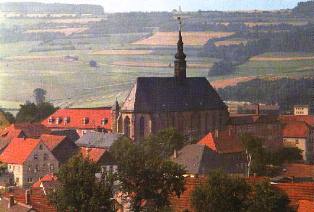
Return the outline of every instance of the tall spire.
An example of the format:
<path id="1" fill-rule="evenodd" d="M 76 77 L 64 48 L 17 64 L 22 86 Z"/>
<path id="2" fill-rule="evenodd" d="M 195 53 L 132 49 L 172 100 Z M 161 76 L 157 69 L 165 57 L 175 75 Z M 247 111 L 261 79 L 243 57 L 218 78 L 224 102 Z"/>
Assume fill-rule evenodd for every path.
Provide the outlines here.
<path id="1" fill-rule="evenodd" d="M 186 55 L 184 54 L 183 47 L 182 32 L 182 22 L 181 17 L 178 17 L 179 25 L 179 38 L 177 44 L 177 53 L 175 54 L 174 69 L 174 74 L 176 79 L 182 80 L 186 78 L 186 60 L 185 62 Z"/>

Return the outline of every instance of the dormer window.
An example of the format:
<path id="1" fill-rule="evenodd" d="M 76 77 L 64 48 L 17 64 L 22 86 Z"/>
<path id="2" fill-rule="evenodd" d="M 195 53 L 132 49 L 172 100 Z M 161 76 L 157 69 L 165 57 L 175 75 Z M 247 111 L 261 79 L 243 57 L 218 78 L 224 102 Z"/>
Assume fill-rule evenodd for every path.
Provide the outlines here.
<path id="1" fill-rule="evenodd" d="M 106 118 L 105 118 L 101 120 L 101 125 L 106 125 L 108 123 L 108 119 Z"/>
<path id="2" fill-rule="evenodd" d="M 61 117 L 57 117 L 59 118 L 56 118 L 56 124 L 60 124 L 62 122 L 62 118 Z"/>
<path id="3" fill-rule="evenodd" d="M 82 120 L 83 125 L 84 124 L 88 124 L 89 122 L 89 118 L 88 117 L 84 117 Z"/>
<path id="4" fill-rule="evenodd" d="M 65 124 L 70 122 L 70 117 L 66 117 L 65 116 L 64 121 Z"/>
<path id="5" fill-rule="evenodd" d="M 49 117 L 48 122 L 50 124 L 52 124 L 54 122 L 54 118 L 53 117 Z"/>

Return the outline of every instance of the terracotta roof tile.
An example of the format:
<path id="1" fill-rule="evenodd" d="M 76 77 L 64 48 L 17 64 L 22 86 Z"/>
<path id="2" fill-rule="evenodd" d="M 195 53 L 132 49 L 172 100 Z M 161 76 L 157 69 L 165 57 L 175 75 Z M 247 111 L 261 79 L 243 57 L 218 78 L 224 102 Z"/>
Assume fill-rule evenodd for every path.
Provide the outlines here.
<path id="1" fill-rule="evenodd" d="M 51 128 L 58 128 L 63 129 L 61 128 L 72 129 L 95 129 L 99 128 L 104 129 L 111 130 L 111 125 L 112 121 L 111 118 L 111 108 L 90 108 L 88 109 L 59 109 L 53 114 L 42 122 L 46 127 Z M 83 120 L 85 117 L 87 121 L 84 125 Z M 52 124 L 48 120 L 52 118 Z M 59 119 L 59 124 L 57 123 L 57 119 Z"/>
<path id="2" fill-rule="evenodd" d="M 298 208 L 297 212 L 313 212 L 314 210 L 314 202 L 312 201 L 305 200 L 301 200 L 300 199 Z"/>
<path id="3" fill-rule="evenodd" d="M 309 136 L 310 130 L 310 126 L 304 122 L 296 121 L 288 121 L 290 122 L 285 122 L 283 125 L 283 137 L 286 138 L 305 138 Z"/>
<path id="4" fill-rule="evenodd" d="M 295 163 L 293 164 L 285 164 L 283 167 L 285 171 L 281 172 L 281 175 L 289 177 L 301 177 L 299 178 L 308 177 L 313 177 L 314 179 L 314 165 L 305 164 L 301 164 Z"/>
<path id="5" fill-rule="evenodd" d="M 56 181 L 57 179 L 57 177 L 51 173 L 50 173 L 46 175 L 40 179 L 31 186 L 34 188 L 39 188 L 43 182 L 49 182 Z"/>
<path id="6" fill-rule="evenodd" d="M 29 139 L 18 138 L 14 138 L 8 146 L 0 156 L 0 161 L 4 163 L 17 164 L 23 164 L 27 159 L 34 149 L 40 142 L 40 140 L 38 139 L 33 139 L 27 138 Z"/>
<path id="7" fill-rule="evenodd" d="M 292 207 L 293 206 L 297 206 L 298 202 L 301 200 L 303 200 L 314 201 L 314 183 L 306 182 L 308 183 L 282 183 L 274 184 L 273 186 L 285 192 L 288 196 L 291 202 Z"/>
<path id="8" fill-rule="evenodd" d="M 53 151 L 60 143 L 66 139 L 66 137 L 65 136 L 51 135 L 47 134 L 43 134 L 42 136 L 41 134 L 40 140 L 47 146 L 50 151 Z"/>
<path id="9" fill-rule="evenodd" d="M 243 150 L 243 146 L 238 136 L 233 133 L 231 129 L 225 129 L 227 130 L 215 132 L 219 134 L 215 137 L 215 133 L 210 132 L 198 142 L 198 144 L 203 145 L 205 145 L 211 149 L 218 152 L 219 153 L 235 153 L 242 152 Z"/>
<path id="10" fill-rule="evenodd" d="M 88 158 L 92 161 L 97 163 L 107 151 L 107 150 L 100 148 L 92 148 L 80 147 L 80 152 L 84 158 Z"/>
<path id="11" fill-rule="evenodd" d="M 35 211 L 46 212 L 55 212 L 57 211 L 49 201 L 47 196 L 46 196 L 41 188 L 31 188 L 30 192 L 31 200 L 31 206 Z M 21 204 L 26 206 L 25 195 L 25 190 L 21 189 L 13 189 L 13 190 L 9 192 L 5 192 L 3 195 L 8 201 L 8 198 L 11 196 L 9 195 L 13 195 L 16 202 L 21 203 Z"/>
<path id="12" fill-rule="evenodd" d="M 304 122 L 311 126 L 314 126 L 314 116 L 312 115 L 282 115 L 279 117 L 280 121 L 284 122 L 291 121 L 299 121 Z"/>

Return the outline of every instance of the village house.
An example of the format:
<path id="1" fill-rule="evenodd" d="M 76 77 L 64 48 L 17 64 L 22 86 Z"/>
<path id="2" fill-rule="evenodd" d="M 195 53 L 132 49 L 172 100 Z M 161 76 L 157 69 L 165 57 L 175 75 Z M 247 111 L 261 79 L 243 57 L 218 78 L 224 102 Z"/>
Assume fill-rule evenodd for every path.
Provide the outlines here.
<path id="1" fill-rule="evenodd" d="M 244 152 L 244 148 L 240 139 L 238 135 L 234 134 L 231 129 L 226 129 L 221 131 L 217 130 L 209 133 L 201 139 L 199 140 L 197 144 L 206 146 L 217 153 L 220 157 L 221 163 L 223 163 L 226 168 L 227 173 L 232 174 L 242 175 L 246 175 L 247 171 L 247 161 L 246 156 Z"/>
<path id="2" fill-rule="evenodd" d="M 177 53 L 175 54 L 174 69 L 174 77 L 138 77 L 126 98 L 121 107 L 117 107 L 116 110 L 113 110 L 118 118 L 113 120 L 113 126 L 117 126 L 115 132 L 123 133 L 133 140 L 138 141 L 151 134 L 153 134 L 163 129 L 172 127 L 178 130 L 181 134 L 193 139 L 198 139 L 202 137 L 212 130 L 216 129 L 220 129 L 224 127 L 228 119 L 229 115 L 227 107 L 221 99 L 218 94 L 205 77 L 187 77 L 186 66 L 186 56 L 183 50 L 183 41 L 180 29 L 179 34 L 179 39 L 177 45 Z"/>
<path id="3" fill-rule="evenodd" d="M 229 122 L 227 127 L 236 135 L 250 134 L 261 139 L 264 147 L 270 150 L 275 150 L 279 149 L 283 147 L 282 140 L 282 128 L 281 123 L 276 115 L 262 115 L 257 114 L 253 115 L 238 115 L 230 116 Z"/>
<path id="4" fill-rule="evenodd" d="M 88 158 L 94 162 L 99 164 L 101 165 L 104 172 L 116 172 L 118 168 L 110 154 L 109 150 L 112 144 L 116 141 L 124 136 L 123 134 L 113 133 L 90 132 L 88 132 L 79 139 L 76 143 L 76 144 L 80 149 L 80 151 L 83 156 L 83 157 Z"/>
<path id="5" fill-rule="evenodd" d="M 21 138 L 14 138 L 8 146 L 2 153 L 0 156 L 0 162 L 7 164 L 7 171 L 13 175 L 13 179 L 11 179 L 11 184 L 15 184 L 20 187 L 28 187 L 32 185 L 35 181 L 49 173 L 57 172 L 59 167 L 59 163 L 53 154 L 49 150 L 47 146 L 39 139 Z"/>
<path id="6" fill-rule="evenodd" d="M 314 142 L 314 131 L 312 127 L 305 122 L 295 121 L 288 121 L 283 123 L 283 145 L 286 147 L 294 147 L 298 148 L 303 151 L 302 152 L 302 156 L 304 161 L 308 163 L 312 163 L 314 160 L 314 154 L 313 150 Z"/>
<path id="7" fill-rule="evenodd" d="M 103 107 L 101 108 L 67 108 L 58 110 L 42 122 L 47 128 L 56 130 L 59 129 L 73 129 L 77 131 L 80 136 L 81 136 L 90 131 L 95 131 L 107 133 L 112 131 L 111 124 L 112 126 L 112 112 L 111 107 Z"/>
<path id="8" fill-rule="evenodd" d="M 13 138 L 39 138 L 41 134 L 46 133 L 50 133 L 50 131 L 48 128 L 41 124 L 31 123 L 18 123 L 16 124 L 12 124 L 6 128 L 0 131 L 0 154 L 6 148 Z"/>

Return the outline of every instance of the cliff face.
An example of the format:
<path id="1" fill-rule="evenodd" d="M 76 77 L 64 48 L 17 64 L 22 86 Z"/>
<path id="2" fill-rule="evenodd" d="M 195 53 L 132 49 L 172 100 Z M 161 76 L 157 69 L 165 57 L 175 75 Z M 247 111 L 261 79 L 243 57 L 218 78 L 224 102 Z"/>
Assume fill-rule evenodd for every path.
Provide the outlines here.
<path id="1" fill-rule="evenodd" d="M 62 14 L 85 14 L 102 15 L 104 14 L 104 10 L 102 6 L 98 5 L 78 4 L 79 5 L 71 4 L 62 4 L 56 3 L 52 4 L 38 3 L 28 2 L 24 3 L 20 2 L 14 2 L 10 3 L 4 3 L 0 4 L 0 11 L 5 12 L 27 13 L 41 13 Z"/>

